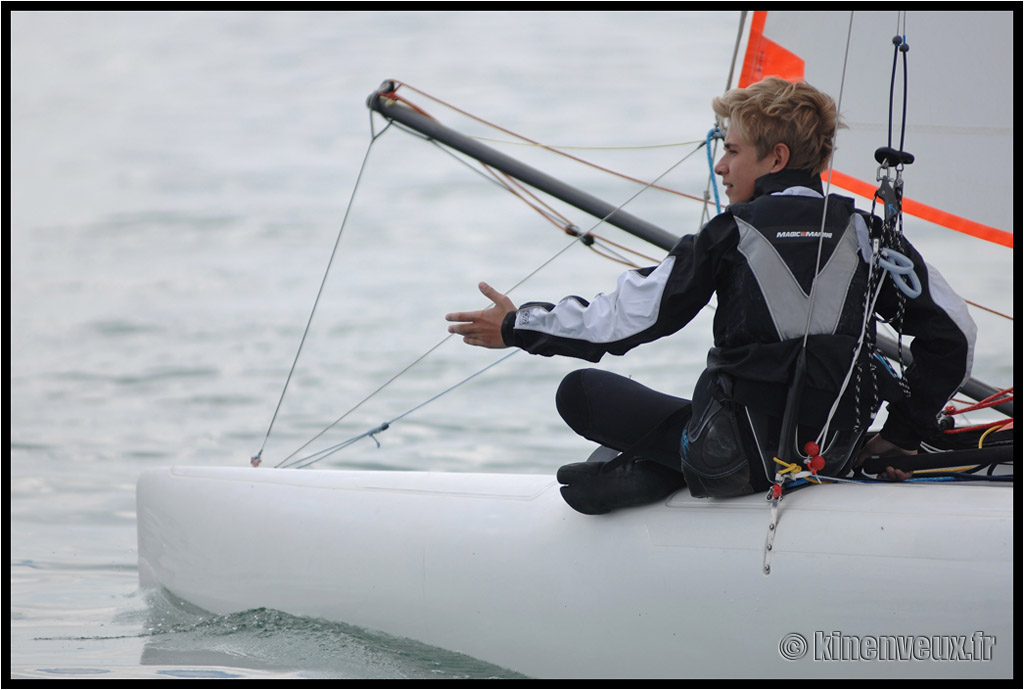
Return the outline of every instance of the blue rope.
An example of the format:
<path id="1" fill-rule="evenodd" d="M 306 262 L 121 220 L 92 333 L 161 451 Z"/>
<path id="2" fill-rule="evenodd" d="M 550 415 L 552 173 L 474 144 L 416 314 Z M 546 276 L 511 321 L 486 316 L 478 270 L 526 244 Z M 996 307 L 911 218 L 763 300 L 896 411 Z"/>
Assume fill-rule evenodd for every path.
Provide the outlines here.
<path id="1" fill-rule="evenodd" d="M 720 200 L 717 184 L 715 180 L 714 165 L 713 156 L 711 150 L 711 143 L 713 139 L 719 139 L 723 136 L 721 131 L 717 126 L 708 131 L 705 143 L 709 168 L 711 184 L 713 190 L 716 207 L 716 211 L 720 214 L 722 210 Z"/>

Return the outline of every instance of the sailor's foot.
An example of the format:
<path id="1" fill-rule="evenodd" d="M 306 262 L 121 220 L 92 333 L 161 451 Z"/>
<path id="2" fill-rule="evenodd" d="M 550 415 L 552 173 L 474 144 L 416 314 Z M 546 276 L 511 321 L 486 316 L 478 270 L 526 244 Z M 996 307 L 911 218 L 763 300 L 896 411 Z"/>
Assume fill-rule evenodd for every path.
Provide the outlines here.
<path id="1" fill-rule="evenodd" d="M 607 462 L 583 462 L 566 465 L 557 470 L 556 479 L 563 485 L 560 489 L 561 495 L 568 505 L 578 512 L 589 515 L 601 515 L 616 509 L 646 504 L 662 499 L 685 485 L 682 474 L 655 462 L 635 457 L 621 455 Z"/>

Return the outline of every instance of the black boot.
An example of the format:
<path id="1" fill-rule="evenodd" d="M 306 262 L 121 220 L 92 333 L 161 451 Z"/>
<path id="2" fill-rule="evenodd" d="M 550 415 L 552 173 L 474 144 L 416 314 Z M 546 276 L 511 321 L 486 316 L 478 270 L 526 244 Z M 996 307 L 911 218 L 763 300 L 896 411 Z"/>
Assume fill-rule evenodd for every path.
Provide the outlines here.
<path id="1" fill-rule="evenodd" d="M 606 462 L 589 461 L 565 465 L 558 470 L 556 478 L 562 485 L 560 492 L 567 504 L 578 512 L 589 515 L 604 514 L 616 509 L 646 504 L 662 499 L 685 485 L 682 474 L 658 463 L 633 456 L 621 455 Z"/>

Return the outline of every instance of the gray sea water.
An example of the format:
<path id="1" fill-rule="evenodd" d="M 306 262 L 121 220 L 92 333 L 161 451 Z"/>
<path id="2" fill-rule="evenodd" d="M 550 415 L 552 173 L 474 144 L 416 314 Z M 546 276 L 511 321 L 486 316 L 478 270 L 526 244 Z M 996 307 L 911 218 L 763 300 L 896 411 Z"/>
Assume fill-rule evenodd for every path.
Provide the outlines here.
<path id="1" fill-rule="evenodd" d="M 346 439 L 395 418 L 496 360 L 499 355 L 446 340 L 445 312 L 483 307 L 479 279 L 506 291 L 543 265 L 512 297 L 519 301 L 607 291 L 623 267 L 579 245 L 518 200 L 427 142 L 371 119 L 364 100 L 384 79 L 397 79 L 491 122 L 637 177 L 651 180 L 691 153 L 712 124 L 709 100 L 726 86 L 739 14 L 732 12 L 14 12 L 10 13 L 10 239 L 8 243 L 10 676 L 64 680 L 134 678 L 491 678 L 510 674 L 472 659 L 364 630 L 262 610 L 216 617 L 138 589 L 134 484 L 143 470 L 177 464 L 244 466 L 261 447 L 265 464 L 276 464 L 431 348 L 437 349 L 325 434 L 324 444 Z M 405 418 L 378 439 L 356 443 L 318 466 L 457 471 L 550 472 L 592 450 L 562 426 L 553 408 L 553 389 L 578 363 L 518 355 Z M 1008 314 L 1013 312 L 1013 252 L 948 232 L 910 226 L 907 234 L 965 297 Z M 712 314 L 708 310 L 681 334 L 600 365 L 685 395 L 704 364 Z M 1013 379 L 1013 322 L 976 310 L 982 334 L 974 375 L 995 386 Z M 617 205 L 639 187 L 520 145 L 495 144 Z M 646 193 L 627 209 L 679 235 L 699 228 L 702 205 L 678 196 Z M 354 189 L 354 200 L 307 339 L 271 434 L 264 441 Z M 402 92 L 448 125 L 505 143 L 511 139 L 406 88 Z M 705 153 L 698 150 L 662 180 L 662 184 L 700 194 L 708 177 Z M 660 254 L 612 228 L 597 232 L 656 258 Z M 583 230 L 595 222 L 577 211 L 565 212 Z M 356 188 L 357 172 L 369 147 L 368 167 Z"/>

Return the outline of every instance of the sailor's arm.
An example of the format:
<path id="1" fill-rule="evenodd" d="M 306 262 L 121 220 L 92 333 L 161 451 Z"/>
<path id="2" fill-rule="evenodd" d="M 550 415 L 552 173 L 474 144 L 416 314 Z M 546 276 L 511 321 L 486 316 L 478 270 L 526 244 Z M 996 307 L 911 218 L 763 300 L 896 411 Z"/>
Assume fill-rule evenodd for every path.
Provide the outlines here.
<path id="1" fill-rule="evenodd" d="M 671 334 L 683 328 L 708 303 L 715 289 L 717 273 L 725 256 L 737 246 L 738 230 L 730 215 L 722 214 L 709 222 L 699 233 L 682 237 L 663 262 L 657 266 L 627 271 L 620 275 L 615 289 L 587 300 L 572 295 L 555 304 L 538 302 L 524 303 L 514 314 L 506 314 L 502 330 L 505 343 L 542 356 L 563 355 L 597 362 L 605 354 L 621 355 L 637 346 Z"/>
<path id="2" fill-rule="evenodd" d="M 968 312 L 966 303 L 956 294 L 938 271 L 924 262 L 920 255 L 908 244 L 908 254 L 913 260 L 922 285 L 922 293 L 918 298 L 905 300 L 903 332 L 914 337 L 910 348 L 914 361 L 905 373 L 911 394 L 888 405 L 888 417 L 881 433 L 885 439 L 903 449 L 916 449 L 921 441 L 937 431 L 937 416 L 949 399 L 970 376 L 976 336 L 976 327 Z M 896 290 L 887 290 L 887 304 L 877 310 L 885 316 L 891 316 L 897 311 Z"/>

